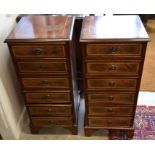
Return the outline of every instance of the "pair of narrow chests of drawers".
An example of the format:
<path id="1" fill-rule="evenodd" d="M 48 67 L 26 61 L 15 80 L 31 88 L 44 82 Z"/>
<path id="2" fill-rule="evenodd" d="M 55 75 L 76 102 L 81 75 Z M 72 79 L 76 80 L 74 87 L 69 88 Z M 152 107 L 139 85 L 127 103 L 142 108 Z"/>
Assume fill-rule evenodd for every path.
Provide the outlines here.
<path id="1" fill-rule="evenodd" d="M 32 133 L 35 133 L 42 127 L 60 126 L 71 130 L 73 134 L 77 134 L 78 110 L 79 106 L 78 93 L 78 88 L 80 88 L 81 93 L 85 101 L 85 135 L 90 136 L 93 131 L 98 129 L 119 130 L 125 130 L 131 139 L 133 135 L 133 123 L 141 77 L 147 42 L 149 38 L 141 21 L 138 16 L 87 16 L 82 20 L 82 28 L 77 29 L 77 23 L 74 16 L 50 16 L 41 15 L 37 16 L 28 16 L 21 19 L 15 28 L 6 39 L 11 53 L 19 80 L 26 105 L 30 118 Z"/>
<path id="2" fill-rule="evenodd" d="M 70 128 L 72 132 L 76 134 L 74 125 L 76 120 L 74 110 L 72 104 L 73 100 L 72 87 L 72 83 L 71 81 L 72 77 L 70 69 L 70 59 L 69 55 L 68 44 L 53 44 L 55 43 L 47 44 L 19 44 L 11 46 L 12 55 L 14 59 L 22 88 L 26 103 L 27 109 L 29 113 L 31 121 L 31 131 L 36 132 L 39 127 L 62 126 L 68 128 Z"/>

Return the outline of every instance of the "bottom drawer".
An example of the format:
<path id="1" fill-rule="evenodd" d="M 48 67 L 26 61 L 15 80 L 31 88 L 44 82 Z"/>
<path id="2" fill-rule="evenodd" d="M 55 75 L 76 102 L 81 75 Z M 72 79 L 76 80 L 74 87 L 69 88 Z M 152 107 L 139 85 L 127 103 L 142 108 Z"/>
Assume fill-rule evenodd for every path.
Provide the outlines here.
<path id="1" fill-rule="evenodd" d="M 88 120 L 88 124 L 89 126 L 98 127 L 128 127 L 132 126 L 132 118 L 130 117 L 89 117 Z"/>
<path id="2" fill-rule="evenodd" d="M 72 117 L 32 117 L 31 120 L 32 120 L 32 124 L 35 126 L 42 127 L 59 126 L 72 126 Z"/>

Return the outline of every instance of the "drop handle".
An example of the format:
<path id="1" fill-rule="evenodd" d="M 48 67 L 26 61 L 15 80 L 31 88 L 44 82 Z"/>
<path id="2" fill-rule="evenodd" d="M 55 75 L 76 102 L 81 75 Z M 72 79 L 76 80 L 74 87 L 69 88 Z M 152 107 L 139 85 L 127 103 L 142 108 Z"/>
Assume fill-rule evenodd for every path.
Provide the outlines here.
<path id="1" fill-rule="evenodd" d="M 45 70 L 47 68 L 46 65 L 42 64 L 38 67 L 42 70 Z"/>
<path id="2" fill-rule="evenodd" d="M 42 99 L 49 100 L 47 99 L 51 99 L 53 98 L 49 95 L 47 95 L 42 98 Z"/>
<path id="3" fill-rule="evenodd" d="M 112 108 L 108 108 L 108 112 L 113 112 L 113 109 Z"/>
<path id="4" fill-rule="evenodd" d="M 118 68 L 119 67 L 115 65 L 111 65 L 110 69 L 113 70 L 117 70 Z"/>
<path id="5" fill-rule="evenodd" d="M 52 113 L 52 109 L 50 107 L 47 111 L 50 113 L 51 111 Z"/>
<path id="6" fill-rule="evenodd" d="M 49 81 L 47 80 L 43 80 L 38 84 L 41 85 L 45 85 L 49 84 Z"/>
<path id="7" fill-rule="evenodd" d="M 113 121 L 109 120 L 108 119 L 107 124 L 112 124 L 112 122 Z"/>
<path id="8" fill-rule="evenodd" d="M 110 49 L 110 50 L 112 54 L 116 54 L 119 50 L 119 48 L 113 47 L 111 48 Z"/>
<path id="9" fill-rule="evenodd" d="M 50 124 L 54 123 L 56 122 L 51 120 L 47 122 Z"/>
<path id="10" fill-rule="evenodd" d="M 45 52 L 41 49 L 34 49 L 36 50 L 32 50 L 32 54 L 36 55 L 40 55 L 44 53 Z"/>
<path id="11" fill-rule="evenodd" d="M 108 98 L 111 102 L 114 98 L 113 96 L 109 96 Z"/>
<path id="12" fill-rule="evenodd" d="M 107 84 L 109 84 L 109 86 L 115 86 L 115 82 L 113 81 L 111 81 Z"/>

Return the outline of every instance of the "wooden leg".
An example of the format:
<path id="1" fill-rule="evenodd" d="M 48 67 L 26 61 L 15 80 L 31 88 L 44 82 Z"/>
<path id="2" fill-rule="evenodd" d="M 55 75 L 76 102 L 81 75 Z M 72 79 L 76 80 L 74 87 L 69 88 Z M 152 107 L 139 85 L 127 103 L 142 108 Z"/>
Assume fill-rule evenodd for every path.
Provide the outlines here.
<path id="1" fill-rule="evenodd" d="M 30 125 L 30 129 L 32 134 L 38 134 L 39 130 L 39 128 L 35 126 L 34 127 L 31 123 Z"/>
<path id="2" fill-rule="evenodd" d="M 134 129 L 128 130 L 123 130 L 115 129 L 113 130 L 109 130 L 109 136 L 111 140 L 118 139 L 122 140 L 126 140 L 133 139 L 134 131 Z"/>
<path id="3" fill-rule="evenodd" d="M 3 139 L 1 135 L 0 133 L 0 140 L 4 140 Z"/>
<path id="4" fill-rule="evenodd" d="M 85 128 L 85 135 L 86 137 L 90 137 L 92 133 L 92 130 Z"/>
<path id="5" fill-rule="evenodd" d="M 132 130 L 122 130 L 121 133 L 123 134 L 121 134 L 123 138 L 123 140 L 129 140 L 133 139 L 134 133 L 134 129 L 130 129 Z"/>
<path id="6" fill-rule="evenodd" d="M 72 127 L 72 135 L 77 135 L 78 134 L 78 130 L 76 126 L 74 127 Z"/>
<path id="7" fill-rule="evenodd" d="M 85 136 L 90 137 L 92 134 L 94 132 L 100 129 L 97 129 L 85 127 Z"/>
<path id="8" fill-rule="evenodd" d="M 121 130 L 113 129 L 112 131 L 111 129 L 107 131 L 109 131 L 109 139 L 112 140 L 118 140 L 116 139 L 121 140 L 122 138 L 122 134 Z M 123 138 L 124 138 L 124 137 L 123 136 Z"/>
<path id="9" fill-rule="evenodd" d="M 72 127 L 64 127 L 67 129 L 71 131 L 72 135 L 77 135 L 78 134 L 77 127 L 78 126 L 74 126 Z"/>
<path id="10" fill-rule="evenodd" d="M 129 139 L 133 139 L 134 133 L 134 129 L 132 130 L 127 130 L 126 132 L 128 140 Z"/>

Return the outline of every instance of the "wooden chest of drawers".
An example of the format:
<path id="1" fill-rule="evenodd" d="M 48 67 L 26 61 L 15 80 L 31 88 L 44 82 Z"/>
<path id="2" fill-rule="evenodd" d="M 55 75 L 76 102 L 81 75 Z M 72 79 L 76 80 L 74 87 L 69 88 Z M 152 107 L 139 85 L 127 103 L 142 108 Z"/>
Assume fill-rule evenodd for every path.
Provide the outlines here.
<path id="1" fill-rule="evenodd" d="M 84 18 L 80 39 L 82 52 L 83 56 L 82 58 L 83 62 L 83 73 L 84 85 L 83 90 L 85 98 L 85 135 L 89 137 L 94 130 L 103 129 L 107 129 L 111 132 L 118 130 L 127 134 L 128 138 L 132 138 L 134 132 L 133 125 L 135 111 L 139 89 L 145 55 L 146 48 L 147 42 L 149 38 L 138 16 L 110 16 L 112 17 L 104 16 L 89 16 Z"/>
<path id="2" fill-rule="evenodd" d="M 73 134 L 77 134 L 77 122 L 78 100 L 78 94 L 76 80 L 75 58 L 74 45 L 73 29 L 74 23 L 74 17 L 68 16 L 45 16 L 31 16 L 23 17 L 12 32 L 10 34 L 6 40 L 8 44 L 10 51 L 21 87 L 22 92 L 30 119 L 31 124 L 30 125 L 32 133 L 37 133 L 40 128 L 44 127 L 59 126 L 64 127 L 70 130 Z"/>

